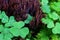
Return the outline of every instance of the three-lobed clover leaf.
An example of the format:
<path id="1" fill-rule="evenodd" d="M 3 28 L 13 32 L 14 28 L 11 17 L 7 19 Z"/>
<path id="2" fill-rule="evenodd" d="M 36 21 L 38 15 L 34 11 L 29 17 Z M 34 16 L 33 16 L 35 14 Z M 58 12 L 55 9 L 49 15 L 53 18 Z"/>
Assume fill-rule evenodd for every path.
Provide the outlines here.
<path id="1" fill-rule="evenodd" d="M 59 15 L 55 12 L 50 13 L 48 14 L 50 18 L 53 18 L 51 19 L 55 20 L 59 19 Z"/>
<path id="2" fill-rule="evenodd" d="M 55 25 L 55 26 L 52 30 L 53 33 L 56 34 L 60 34 L 60 23 L 58 21 Z"/>
<path id="3" fill-rule="evenodd" d="M 47 24 L 51 21 L 53 21 L 49 18 L 43 18 L 41 19 L 44 24 Z"/>
<path id="4" fill-rule="evenodd" d="M 14 22 L 16 22 L 16 19 L 15 21 L 14 16 L 10 16 L 10 18 L 8 22 L 8 23 L 5 24 L 5 27 L 12 27 Z"/>

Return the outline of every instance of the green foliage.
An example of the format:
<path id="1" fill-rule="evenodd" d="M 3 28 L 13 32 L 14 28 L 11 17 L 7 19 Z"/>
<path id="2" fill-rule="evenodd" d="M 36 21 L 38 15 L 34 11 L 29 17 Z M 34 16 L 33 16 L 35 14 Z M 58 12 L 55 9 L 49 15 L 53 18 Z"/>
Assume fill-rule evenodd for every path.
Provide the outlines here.
<path id="1" fill-rule="evenodd" d="M 41 30 L 40 31 L 36 36 L 37 37 L 33 39 L 35 40 L 60 40 L 60 35 L 58 35 L 50 33 L 51 31 L 45 28 L 44 28 Z"/>
<path id="2" fill-rule="evenodd" d="M 51 12 L 53 13 L 49 13 L 48 16 L 54 20 L 55 20 L 59 19 L 59 15 L 55 12 Z"/>
<path id="3" fill-rule="evenodd" d="M 53 33 L 56 34 L 60 34 L 60 23 L 58 21 L 55 25 L 55 26 L 52 30 Z"/>
<path id="4" fill-rule="evenodd" d="M 49 40 L 49 38 L 46 33 L 47 31 L 46 30 L 42 30 L 35 36 L 37 37 L 33 39 L 36 40 Z"/>
<path id="5" fill-rule="evenodd" d="M 58 35 L 51 35 L 51 40 L 59 40 L 59 39 Z"/>
<path id="6" fill-rule="evenodd" d="M 48 25 L 46 26 L 49 28 L 53 28 L 54 27 L 54 23 L 53 20 L 52 20 L 49 18 L 42 18 L 42 22 Z M 48 20 L 49 20 L 49 21 L 48 22 Z"/>
<path id="7" fill-rule="evenodd" d="M 20 36 L 23 38 L 27 37 L 26 36 L 27 33 L 28 35 L 29 31 L 27 27 L 23 27 L 25 28 L 20 29 Z"/>
<path id="8" fill-rule="evenodd" d="M 55 0 L 54 1 L 51 1 L 49 2 L 49 0 L 48 0 L 44 2 L 45 4 L 44 4 L 44 6 L 43 6 L 43 3 L 41 7 L 43 10 L 42 10 L 43 12 L 46 13 L 46 17 L 45 18 L 42 18 L 42 22 L 48 26 L 46 26 L 47 28 L 52 29 L 52 32 L 53 34 L 60 34 L 60 31 L 59 30 L 60 30 L 60 14 L 59 13 L 60 12 L 60 2 L 57 1 L 57 2 Z M 50 8 L 49 9 L 47 5 L 49 5 Z M 45 3 L 45 2 L 48 2 L 48 3 Z M 45 8 L 44 6 L 46 6 Z M 48 11 L 50 9 L 50 11 Z M 43 1 L 42 2 L 43 2 Z M 48 3 L 49 3 L 49 4 Z M 42 6 L 43 6 L 43 7 Z M 43 7 L 44 7 L 44 8 Z M 47 9 L 48 8 L 48 9 Z M 44 11 L 45 11 L 45 12 Z"/>
<path id="9" fill-rule="evenodd" d="M 51 9 L 50 11 L 50 6 L 48 5 L 42 5 L 41 9 L 42 9 L 44 13 L 50 13 Z"/>
<path id="10" fill-rule="evenodd" d="M 26 22 L 21 21 L 17 22 L 14 17 L 15 16 L 12 16 L 8 17 L 4 11 L 0 11 L 0 15 L 1 13 L 0 18 L 1 21 L 0 26 L 0 33 L 1 31 L 0 36 L 0 40 L 12 40 L 11 37 L 12 39 L 15 35 L 15 37 L 21 36 L 20 37 L 24 38 L 28 35 L 29 31 L 30 30 L 26 27 L 24 27 L 25 23 Z M 29 21 L 31 19 L 30 17 Z"/>
<path id="11" fill-rule="evenodd" d="M 47 0 L 42 0 L 41 3 L 42 4 L 41 8 L 44 13 L 50 13 L 51 9 L 50 11 L 50 6 L 48 4 L 49 1 Z"/>
<path id="12" fill-rule="evenodd" d="M 13 25 L 15 28 L 19 28 L 19 29 L 23 27 L 24 27 L 25 23 L 22 21 L 18 21 L 20 22 L 14 22 Z"/>
<path id="13" fill-rule="evenodd" d="M 50 5 L 52 9 L 58 12 L 60 12 L 60 2 L 52 2 Z"/>
<path id="14" fill-rule="evenodd" d="M 5 23 L 5 27 L 12 27 L 13 23 L 16 22 L 16 21 L 13 16 L 10 16 L 8 23 Z"/>

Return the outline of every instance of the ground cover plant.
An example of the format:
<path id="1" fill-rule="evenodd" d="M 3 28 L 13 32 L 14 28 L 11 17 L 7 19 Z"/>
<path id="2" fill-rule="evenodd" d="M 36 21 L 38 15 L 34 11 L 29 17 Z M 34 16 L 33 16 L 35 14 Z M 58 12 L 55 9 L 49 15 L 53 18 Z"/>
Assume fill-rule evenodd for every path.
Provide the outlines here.
<path id="1" fill-rule="evenodd" d="M 0 40 L 60 40 L 60 0 L 0 0 Z"/>
<path id="2" fill-rule="evenodd" d="M 10 16 L 10 18 L 8 18 L 8 17 L 5 13 L 4 11 L 0 11 L 0 40 L 12 40 L 11 37 L 12 39 L 15 35 L 16 37 L 21 36 L 23 38 L 25 38 L 28 33 L 29 33 L 29 29 L 26 27 L 24 27 L 24 26 L 26 22 L 25 20 L 25 22 L 23 21 L 16 22 L 16 19 L 15 21 L 14 16 Z M 27 20 L 28 20 L 28 19 L 27 18 Z M 30 21 L 30 20 L 29 19 L 29 21 Z"/>

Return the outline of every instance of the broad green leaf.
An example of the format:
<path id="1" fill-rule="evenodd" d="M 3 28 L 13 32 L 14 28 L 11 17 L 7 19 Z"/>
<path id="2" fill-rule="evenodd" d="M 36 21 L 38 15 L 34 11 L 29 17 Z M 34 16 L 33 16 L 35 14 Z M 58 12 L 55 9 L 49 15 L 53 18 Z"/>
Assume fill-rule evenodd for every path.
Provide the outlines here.
<path id="1" fill-rule="evenodd" d="M 21 29 L 20 29 L 19 33 L 20 31 L 20 36 L 23 38 L 25 38 L 29 32 L 29 29 L 26 27 L 25 27 Z"/>
<path id="2" fill-rule="evenodd" d="M 20 33 L 19 32 L 20 29 L 13 27 L 9 29 L 11 30 L 10 31 L 13 35 L 18 37 Z"/>
<path id="3" fill-rule="evenodd" d="M 15 19 L 14 16 L 10 16 L 9 23 L 12 24 L 12 23 L 17 21 Z"/>
<path id="4" fill-rule="evenodd" d="M 54 22 L 52 21 L 50 21 L 47 25 L 48 28 L 53 28 L 54 26 Z"/>
<path id="5" fill-rule="evenodd" d="M 48 14 L 50 18 L 53 18 L 51 19 L 55 20 L 59 19 L 59 15 L 55 12 L 51 12 L 53 13 Z"/>
<path id="6" fill-rule="evenodd" d="M 4 16 L 2 19 L 2 23 L 7 23 L 8 21 L 8 16 Z"/>
<path id="7" fill-rule="evenodd" d="M 58 21 L 55 26 L 52 30 L 53 33 L 56 34 L 60 34 L 60 23 Z"/>
<path id="8" fill-rule="evenodd" d="M 0 25 L 0 32 L 2 32 L 4 28 L 3 25 Z"/>
<path id="9" fill-rule="evenodd" d="M 24 27 L 25 23 L 22 21 L 18 21 L 20 22 L 14 22 L 13 25 L 15 27 L 20 29 L 20 28 Z"/>
<path id="10" fill-rule="evenodd" d="M 50 6 L 48 5 L 42 5 L 41 8 L 44 13 L 50 13 L 51 9 L 50 11 Z"/>

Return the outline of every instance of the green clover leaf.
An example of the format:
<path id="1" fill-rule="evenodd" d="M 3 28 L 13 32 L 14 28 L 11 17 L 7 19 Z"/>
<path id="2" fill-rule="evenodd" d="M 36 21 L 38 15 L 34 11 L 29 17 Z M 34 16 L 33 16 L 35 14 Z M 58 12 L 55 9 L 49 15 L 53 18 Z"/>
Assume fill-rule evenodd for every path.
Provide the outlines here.
<path id="1" fill-rule="evenodd" d="M 51 19 L 55 20 L 59 19 L 59 15 L 55 12 L 51 12 L 53 13 L 48 14 L 50 18 L 53 18 Z"/>
<path id="2" fill-rule="evenodd" d="M 22 21 L 18 21 L 20 22 L 14 22 L 13 25 L 15 27 L 20 29 L 20 28 L 24 27 L 25 23 Z"/>
<path id="3" fill-rule="evenodd" d="M 21 29 L 20 29 L 19 33 L 20 31 L 20 36 L 23 38 L 25 38 L 28 33 L 29 33 L 29 29 L 26 27 L 25 27 Z"/>
<path id="4" fill-rule="evenodd" d="M 51 21 L 53 21 L 49 18 L 43 18 L 41 19 L 44 24 L 47 24 Z"/>
<path id="5" fill-rule="evenodd" d="M 10 31 L 14 36 L 18 37 L 20 33 L 19 32 L 20 29 L 13 27 L 9 29 L 11 30 Z"/>
<path id="6" fill-rule="evenodd" d="M 54 27 L 54 23 L 55 22 L 51 21 L 47 24 L 47 28 L 53 28 Z"/>
<path id="7" fill-rule="evenodd" d="M 7 23 L 8 21 L 8 16 L 6 16 L 2 18 L 2 23 Z"/>
<path id="8" fill-rule="evenodd" d="M 41 8 L 44 13 L 50 13 L 51 9 L 50 11 L 50 6 L 48 5 L 42 5 Z"/>
<path id="9" fill-rule="evenodd" d="M 53 33 L 56 34 L 60 34 L 60 23 L 58 21 L 55 26 L 52 30 Z"/>
<path id="10" fill-rule="evenodd" d="M 5 27 L 12 27 L 14 22 L 16 22 L 14 18 L 14 16 L 10 16 L 10 18 L 8 22 L 8 23 L 5 24 Z"/>

